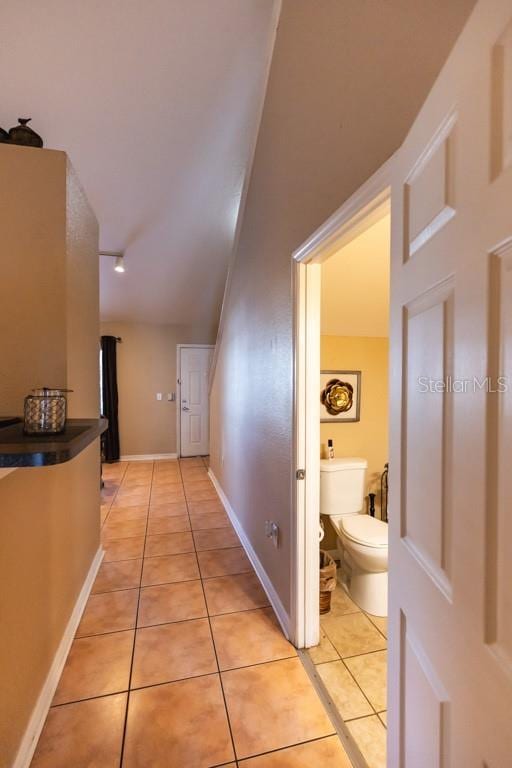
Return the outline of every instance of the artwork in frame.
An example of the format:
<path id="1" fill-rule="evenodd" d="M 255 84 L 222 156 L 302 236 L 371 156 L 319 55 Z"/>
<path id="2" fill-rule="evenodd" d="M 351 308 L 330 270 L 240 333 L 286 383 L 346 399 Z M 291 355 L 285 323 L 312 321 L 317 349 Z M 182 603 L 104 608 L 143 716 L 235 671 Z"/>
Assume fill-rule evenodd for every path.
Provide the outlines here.
<path id="1" fill-rule="evenodd" d="M 361 371 L 321 370 L 320 378 L 321 422 L 355 422 L 360 420 L 361 375 Z"/>

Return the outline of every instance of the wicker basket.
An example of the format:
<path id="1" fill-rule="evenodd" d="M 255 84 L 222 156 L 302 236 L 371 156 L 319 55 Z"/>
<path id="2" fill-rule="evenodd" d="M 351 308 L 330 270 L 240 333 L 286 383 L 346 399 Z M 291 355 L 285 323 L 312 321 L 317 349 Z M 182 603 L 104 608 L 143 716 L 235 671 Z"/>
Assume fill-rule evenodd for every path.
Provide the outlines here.
<path id="1" fill-rule="evenodd" d="M 320 591 L 319 602 L 320 614 L 324 614 L 330 612 L 331 602 L 331 595 L 336 587 L 336 564 L 332 557 L 324 550 L 320 550 Z"/>

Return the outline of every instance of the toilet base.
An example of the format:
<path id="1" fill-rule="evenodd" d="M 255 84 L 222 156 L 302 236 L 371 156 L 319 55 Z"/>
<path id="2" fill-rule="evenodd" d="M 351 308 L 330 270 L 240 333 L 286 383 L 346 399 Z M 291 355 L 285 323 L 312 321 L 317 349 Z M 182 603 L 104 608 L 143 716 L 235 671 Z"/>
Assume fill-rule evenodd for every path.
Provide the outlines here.
<path id="1" fill-rule="evenodd" d="M 338 541 L 341 552 L 341 581 L 351 599 L 364 611 L 372 615 L 383 617 L 388 617 L 388 572 L 371 572 L 361 571 L 353 561 L 347 551 L 342 549 Z"/>
<path id="2" fill-rule="evenodd" d="M 346 585 L 348 593 L 353 600 L 361 609 L 370 614 L 381 617 L 387 617 L 388 609 L 388 572 L 380 573 L 352 573 L 348 580 Z"/>

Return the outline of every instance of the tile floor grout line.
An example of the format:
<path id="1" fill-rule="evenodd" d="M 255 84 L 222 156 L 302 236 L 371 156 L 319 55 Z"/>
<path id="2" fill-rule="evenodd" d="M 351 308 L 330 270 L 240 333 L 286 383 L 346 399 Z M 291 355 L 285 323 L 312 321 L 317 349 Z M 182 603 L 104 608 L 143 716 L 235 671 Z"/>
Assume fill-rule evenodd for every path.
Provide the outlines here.
<path id="1" fill-rule="evenodd" d="M 200 582 L 207 615 L 208 622 L 217 668 L 217 672 L 223 700 L 230 737 L 232 746 L 233 754 L 236 763 L 238 763 L 237 758 L 237 754 L 229 712 L 222 678 L 216 645 L 211 620 L 203 579 L 201 577 Z M 187 513 L 190 519 L 190 515 L 187 498 L 185 502 L 187 509 Z M 196 559 L 197 557 L 197 549 L 195 549 L 196 553 Z M 180 474 L 181 472 L 181 465 L 180 467 Z M 194 548 L 195 546 L 195 539 L 194 541 Z"/>
<path id="2" fill-rule="evenodd" d="M 336 730 L 332 732 L 334 733 L 323 736 L 313 738 L 291 744 L 255 754 L 243 758 L 239 758 L 239 765 L 253 759 L 279 753 L 292 748 L 326 740 L 337 736 Z M 228 763 L 223 765 L 229 765 Z"/>
<path id="3" fill-rule="evenodd" d="M 137 636 L 138 619 L 142 587 L 141 586 L 144 568 L 144 561 L 149 515 L 146 518 L 146 532 L 144 535 L 144 543 L 142 553 L 142 564 L 140 576 L 137 601 L 137 605 L 135 613 L 135 625 L 128 681 L 128 691 L 126 699 L 126 704 L 119 763 L 119 768 L 122 768 L 124 757 L 125 745 L 127 730 L 130 699 L 130 695 Z M 151 479 L 151 486 L 153 482 L 154 470 L 154 462 L 152 462 Z M 149 501 L 148 503 L 148 514 L 149 512 Z"/>

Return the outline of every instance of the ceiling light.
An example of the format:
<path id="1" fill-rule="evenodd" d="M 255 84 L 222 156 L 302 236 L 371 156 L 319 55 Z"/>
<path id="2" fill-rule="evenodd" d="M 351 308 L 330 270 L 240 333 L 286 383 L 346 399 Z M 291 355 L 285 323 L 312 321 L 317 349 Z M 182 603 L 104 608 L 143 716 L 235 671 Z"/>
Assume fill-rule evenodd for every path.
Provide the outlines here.
<path id="1" fill-rule="evenodd" d="M 115 258 L 114 270 L 119 273 L 125 273 L 124 258 L 124 252 L 106 251 L 99 251 L 99 256 L 105 256 Z"/>

